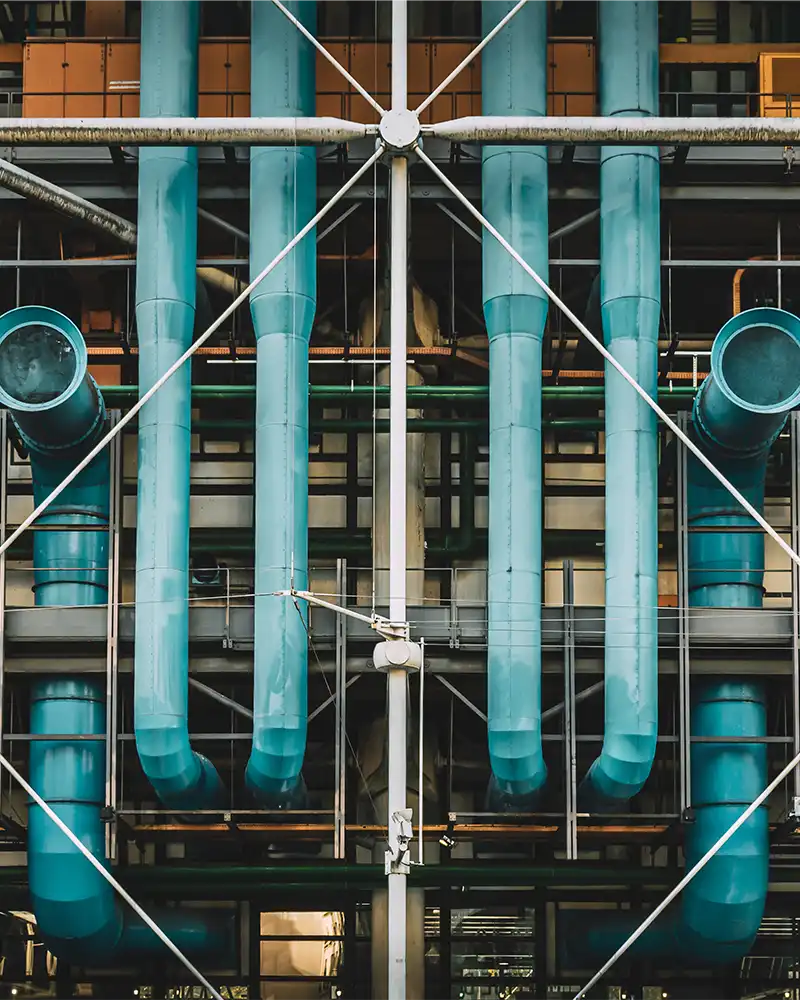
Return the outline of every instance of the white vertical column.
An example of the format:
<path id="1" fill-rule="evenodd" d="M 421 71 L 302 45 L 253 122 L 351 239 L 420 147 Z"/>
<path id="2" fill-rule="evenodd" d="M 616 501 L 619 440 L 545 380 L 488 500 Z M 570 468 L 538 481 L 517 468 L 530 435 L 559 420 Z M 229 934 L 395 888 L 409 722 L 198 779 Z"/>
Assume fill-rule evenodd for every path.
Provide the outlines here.
<path id="1" fill-rule="evenodd" d="M 408 164 L 405 155 L 393 155 L 391 165 L 390 222 L 390 381 L 389 614 L 393 622 L 406 621 L 406 535 L 407 499 L 406 495 L 407 431 L 407 304 Z M 406 669 L 394 668 L 388 672 L 388 819 L 391 839 L 397 813 L 406 808 L 407 780 L 407 738 Z M 394 864 L 388 876 L 388 1000 L 406 1000 L 406 940 L 407 878 L 405 864 Z M 392 111 L 407 109 L 407 0 L 392 0 Z"/>

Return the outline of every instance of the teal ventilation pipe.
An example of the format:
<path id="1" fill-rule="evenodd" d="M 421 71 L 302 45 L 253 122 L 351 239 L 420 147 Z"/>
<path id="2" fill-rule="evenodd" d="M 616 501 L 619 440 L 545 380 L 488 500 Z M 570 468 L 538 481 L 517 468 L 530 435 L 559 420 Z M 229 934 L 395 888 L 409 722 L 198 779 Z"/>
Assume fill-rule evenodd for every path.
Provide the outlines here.
<path id="1" fill-rule="evenodd" d="M 33 306 L 15 309 L 0 318 L 0 404 L 8 408 L 30 455 L 34 501 L 38 505 L 91 449 L 107 428 L 102 397 L 87 370 L 87 351 L 79 331 L 68 318 L 49 308 Z M 33 908 L 41 934 L 56 955 L 70 961 L 102 964 L 104 959 L 125 954 L 134 946 L 159 952 L 164 946 L 140 921 L 118 905 L 112 889 L 33 801 L 28 811 L 28 869 Z M 34 532 L 34 587 L 36 607 L 103 605 L 107 600 L 109 485 L 109 451 L 103 450 L 37 522 L 52 529 Z M 104 858 L 104 827 L 99 816 L 105 797 L 105 745 L 103 741 L 35 740 L 30 746 L 30 778 L 33 786 L 97 858 Z M 72 677 L 36 679 L 31 692 L 31 733 L 40 736 L 51 734 L 102 735 L 105 731 L 105 688 L 94 680 Z M 202 954 L 217 953 L 227 946 L 229 935 L 222 923 L 212 924 L 196 915 L 174 912 L 157 916 L 178 947 Z"/>
<path id="2" fill-rule="evenodd" d="M 300 778 L 306 743 L 308 642 L 304 611 L 290 601 L 269 596 L 277 589 L 308 586 L 308 346 L 316 304 L 316 248 L 313 232 L 262 282 L 251 298 L 251 313 L 257 339 L 256 402 L 254 713 L 253 744 L 246 771 L 247 784 L 256 798 L 267 804 L 284 802 L 303 785 Z M 316 203 L 316 151 L 311 147 L 260 147 L 251 149 L 250 249 L 252 277 L 259 273 L 314 214 Z M 251 50 L 252 114 L 256 116 L 313 116 L 315 108 L 315 54 L 311 45 L 270 1 L 258 0 L 252 4 Z M 316 26 L 316 3 L 291 1 L 286 6 L 313 32 Z"/>
<path id="3" fill-rule="evenodd" d="M 223 786 L 211 762 L 191 749 L 188 732 L 188 639 L 191 365 L 185 364 L 144 407 L 139 415 L 134 702 L 136 743 L 141 765 L 161 801 L 169 807 L 199 808 L 221 804 Z M 139 157 L 136 313 L 139 343 L 139 386 L 143 394 L 192 343 L 196 284 L 197 149 L 158 147 L 141 149 Z M 142 5 L 141 56 L 141 116 L 176 117 L 197 115 L 198 0 L 177 3 L 166 0 L 150 0 Z"/>
<path id="4" fill-rule="evenodd" d="M 649 774 L 656 749 L 658 700 L 657 661 L 658 548 L 657 543 L 657 425 L 654 413 L 607 362 L 605 366 L 605 486 L 605 726 L 602 750 L 581 785 L 581 803 L 584 808 L 615 808 L 639 792 Z M 657 392 L 658 338 L 660 311 L 660 207 L 658 147 L 602 147 L 600 177 L 601 247 L 600 297 L 603 338 L 610 351 L 654 398 Z M 652 115 L 658 112 L 658 5 L 656 0 L 601 0 L 599 7 L 601 113 L 605 115 Z"/>
<path id="5" fill-rule="evenodd" d="M 520 799 L 536 794 L 546 781 L 541 734 L 542 474 L 541 455 L 541 388 L 542 344 L 548 301 L 540 289 L 493 239 L 483 240 L 483 309 L 490 342 L 489 410 L 490 436 L 488 579 L 488 739 L 494 791 L 502 799 Z M 548 276 L 548 168 L 546 147 L 484 146 L 482 154 L 482 205 L 484 214 L 546 281 Z M 482 53 L 482 113 L 489 115 L 542 115 L 546 114 L 547 12 L 544 0 L 531 0 Z M 482 30 L 485 35 L 514 5 L 508 0 L 482 3 Z"/>
<path id="6" fill-rule="evenodd" d="M 719 333 L 713 346 L 710 377 L 705 380 L 695 401 L 692 434 L 705 453 L 758 510 L 763 510 L 767 457 L 789 411 L 800 405 L 800 319 L 782 310 L 766 308 L 749 310 L 732 318 Z M 641 957 L 682 959 L 701 965 L 721 964 L 740 959 L 749 949 L 759 928 L 767 892 L 769 851 L 767 807 L 754 814 L 688 885 L 675 909 L 642 938 L 630 952 Z M 763 593 L 764 535 L 751 520 L 706 468 L 689 455 L 688 470 L 689 573 L 690 605 L 706 607 L 743 608 L 761 607 Z M 693 745 L 691 766 L 694 823 L 686 826 L 686 866 L 692 867 L 763 789 L 768 781 L 766 745 L 742 742 L 700 742 Z M 764 686 L 756 680 L 733 677 L 704 683 L 693 699 L 691 726 L 693 737 L 757 738 L 767 736 Z M 600 922 L 568 920 L 561 925 L 566 943 L 584 959 L 605 960 L 640 921 L 639 915 L 603 912 Z"/>

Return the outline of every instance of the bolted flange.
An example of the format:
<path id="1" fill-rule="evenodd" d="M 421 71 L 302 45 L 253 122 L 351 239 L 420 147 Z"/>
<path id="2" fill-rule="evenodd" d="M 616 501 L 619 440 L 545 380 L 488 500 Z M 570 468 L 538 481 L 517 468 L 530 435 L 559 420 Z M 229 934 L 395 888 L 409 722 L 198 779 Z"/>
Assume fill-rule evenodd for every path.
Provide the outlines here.
<path id="1" fill-rule="evenodd" d="M 406 150 L 412 147 L 418 140 L 420 136 L 420 125 L 418 117 L 412 110 L 390 110 L 383 115 L 379 125 L 379 134 L 389 148 L 395 150 Z"/>

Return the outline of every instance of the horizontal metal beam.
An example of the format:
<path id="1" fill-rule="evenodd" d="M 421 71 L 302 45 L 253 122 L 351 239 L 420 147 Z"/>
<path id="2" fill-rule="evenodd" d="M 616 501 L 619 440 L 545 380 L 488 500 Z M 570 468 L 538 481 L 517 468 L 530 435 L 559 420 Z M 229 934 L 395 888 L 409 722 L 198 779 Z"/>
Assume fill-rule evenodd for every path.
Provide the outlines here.
<path id="1" fill-rule="evenodd" d="M 422 134 L 457 142 L 550 145 L 570 144 L 579 145 L 776 145 L 780 146 L 800 144 L 800 118 L 737 118 L 701 117 L 683 118 L 639 117 L 469 116 L 422 127 Z"/>
<path id="2" fill-rule="evenodd" d="M 573 117 L 473 116 L 422 126 L 423 134 L 458 142 L 553 145 L 570 144 L 642 145 L 800 145 L 800 118 L 745 118 Z M 21 146 L 78 145 L 127 145 L 132 146 L 165 145 L 189 146 L 320 145 L 353 141 L 377 134 L 377 127 L 331 117 L 313 118 L 99 118 L 61 119 L 11 118 L 0 120 L 0 145 Z"/>
<path id="3" fill-rule="evenodd" d="M 195 146 L 316 145 L 341 143 L 360 139 L 377 133 L 377 127 L 330 117 L 316 118 L 287 117 L 235 118 L 95 118 L 61 119 L 9 118 L 0 120 L 0 146 L 97 145 L 101 146 L 116 145 L 147 146 L 152 145 Z"/>
<path id="4" fill-rule="evenodd" d="M 135 268 L 137 259 L 132 256 L 127 258 L 102 257 L 86 258 L 18 259 L 12 258 L 0 259 L 0 269 L 28 268 L 32 269 L 79 268 Z M 800 260 L 755 260 L 746 258 L 728 259 L 717 258 L 701 259 L 665 259 L 660 260 L 661 266 L 666 269 L 726 269 L 754 268 L 767 270 L 800 269 Z M 197 258 L 197 269 L 248 267 L 249 259 L 244 257 Z M 600 258 L 549 258 L 550 267 L 600 267 Z M 477 234 L 470 232 L 479 241 Z"/>

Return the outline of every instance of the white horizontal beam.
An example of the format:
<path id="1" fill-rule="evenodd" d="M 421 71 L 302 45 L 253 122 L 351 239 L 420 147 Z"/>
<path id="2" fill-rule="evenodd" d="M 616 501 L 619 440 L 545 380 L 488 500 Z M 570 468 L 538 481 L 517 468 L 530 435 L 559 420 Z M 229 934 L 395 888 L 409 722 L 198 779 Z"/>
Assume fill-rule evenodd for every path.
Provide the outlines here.
<path id="1" fill-rule="evenodd" d="M 290 117 L 236 118 L 177 118 L 101 118 L 59 119 L 14 118 L 0 119 L 0 146 L 97 145 L 129 145 L 133 146 L 164 145 L 180 146 L 257 145 L 313 145 L 342 143 L 377 134 L 377 127 L 330 117 L 314 118 Z"/>
<path id="2" fill-rule="evenodd" d="M 422 134 L 457 142 L 547 145 L 560 144 L 597 145 L 777 145 L 782 146 L 800 144 L 800 118 L 612 117 L 587 117 L 469 116 L 422 127 Z"/>

